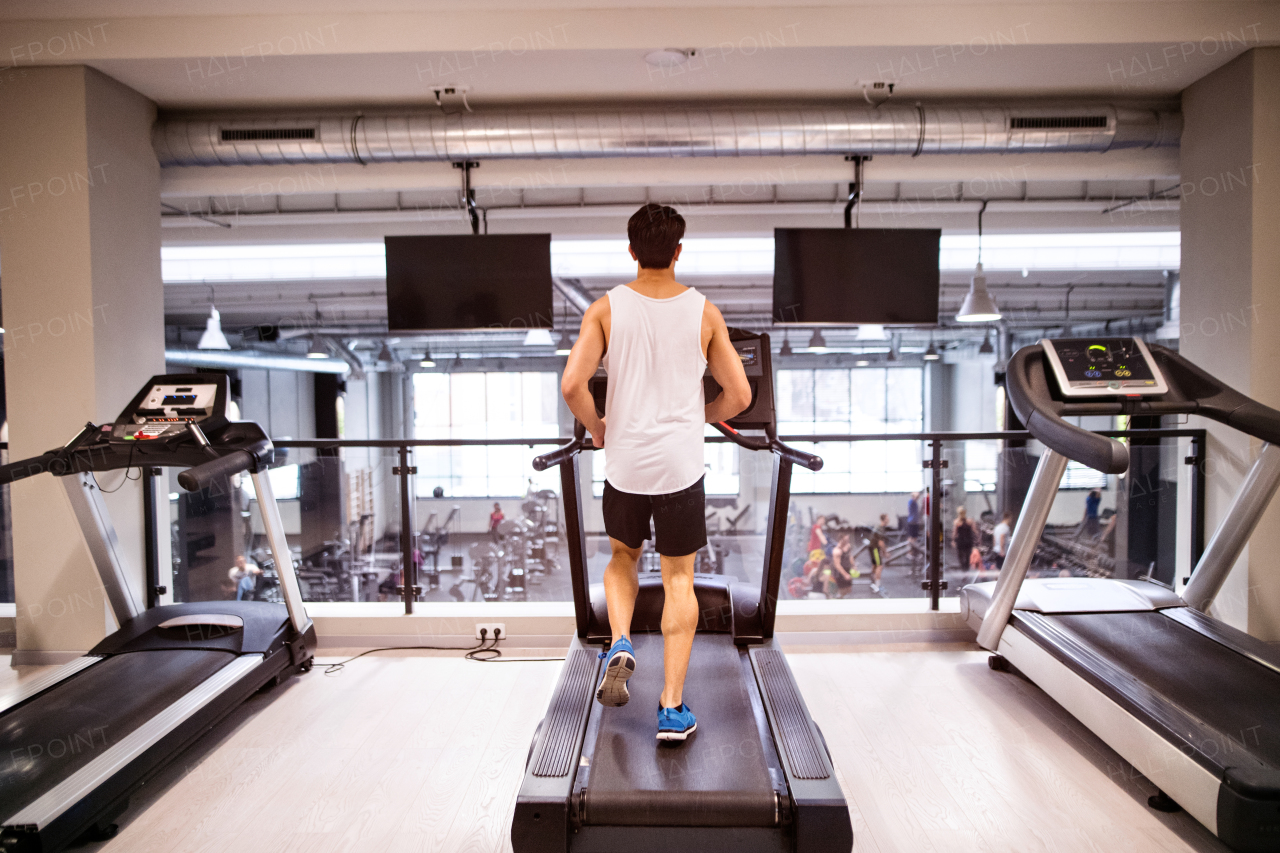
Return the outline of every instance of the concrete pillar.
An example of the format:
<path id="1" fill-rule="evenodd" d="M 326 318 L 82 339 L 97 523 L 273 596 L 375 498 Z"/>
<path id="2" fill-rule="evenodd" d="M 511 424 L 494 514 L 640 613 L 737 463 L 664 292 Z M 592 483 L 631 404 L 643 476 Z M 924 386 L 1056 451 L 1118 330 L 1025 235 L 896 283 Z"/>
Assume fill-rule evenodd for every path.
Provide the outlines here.
<path id="1" fill-rule="evenodd" d="M 155 106 L 137 93 L 91 68 L 71 66 L 28 68 L 21 79 L 0 89 L 0 257 L 3 263 L 3 310 L 6 323 L 5 372 L 11 460 L 35 455 L 69 440 L 87 422 L 112 421 L 150 375 L 163 372 L 163 296 L 160 272 L 159 169 L 149 141 Z M 115 626 L 61 484 L 52 476 L 42 475 L 12 485 L 18 663 L 51 662 L 89 648 Z M 106 494 L 136 591 L 142 595 L 144 571 L 140 485 L 115 472 L 99 475 Z"/>
<path id="2" fill-rule="evenodd" d="M 1254 49 L 1187 88 L 1181 98 L 1185 125 L 1181 149 L 1182 199 L 1181 350 L 1187 357 L 1242 392 L 1272 407 L 1280 408 L 1280 239 L 1280 206 L 1273 186 L 1280 178 L 1280 48 Z M 1270 642 L 1280 638 L 1280 507 L 1271 506 L 1214 605 L 1213 613 L 1234 625 Z M 1206 519 L 1209 532 L 1217 526 L 1259 445 L 1227 427 L 1209 424 Z"/>

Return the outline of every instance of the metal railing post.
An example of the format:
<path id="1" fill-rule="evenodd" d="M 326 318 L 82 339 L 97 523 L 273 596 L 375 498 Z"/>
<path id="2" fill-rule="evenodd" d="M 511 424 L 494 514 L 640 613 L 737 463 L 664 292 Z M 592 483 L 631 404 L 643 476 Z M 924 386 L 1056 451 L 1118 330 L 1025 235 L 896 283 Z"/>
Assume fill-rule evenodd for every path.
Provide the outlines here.
<path id="1" fill-rule="evenodd" d="M 932 470 L 932 482 L 930 496 L 929 541 L 930 545 L 928 577 L 922 584 L 922 588 L 930 593 L 930 610 L 939 611 L 941 591 L 947 588 L 947 583 L 942 578 L 944 543 L 942 512 L 942 470 L 948 466 L 948 462 L 942 459 L 942 441 L 938 439 L 930 440 L 931 458 L 924 462 L 924 468 Z"/>
<path id="2" fill-rule="evenodd" d="M 402 592 L 406 615 L 412 615 L 416 596 L 421 590 L 418 584 L 417 571 L 414 554 L 410 476 L 417 473 L 417 468 L 409 465 L 409 457 L 410 447 L 406 444 L 399 444 L 398 449 L 400 460 L 399 466 L 394 467 L 392 473 L 400 478 L 400 495 L 401 511 L 400 515 L 401 533 L 400 538 L 402 566 Z"/>

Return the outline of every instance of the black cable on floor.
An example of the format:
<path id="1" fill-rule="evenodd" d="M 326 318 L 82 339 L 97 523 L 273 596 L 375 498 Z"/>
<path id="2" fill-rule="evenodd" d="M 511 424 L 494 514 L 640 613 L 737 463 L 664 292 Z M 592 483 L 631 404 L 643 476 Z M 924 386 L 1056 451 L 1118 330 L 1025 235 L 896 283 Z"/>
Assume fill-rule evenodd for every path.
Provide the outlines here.
<path id="1" fill-rule="evenodd" d="M 346 664 L 365 656 L 377 652 L 411 650 L 432 650 L 455 651 L 465 651 L 467 659 L 475 659 L 470 657 L 474 653 L 488 650 L 487 645 L 490 641 L 486 640 L 473 647 L 451 647 L 419 645 L 394 647 L 384 647 L 369 649 L 347 659 L 336 663 L 325 665 L 324 674 L 329 675 L 335 674 L 344 668 Z"/>

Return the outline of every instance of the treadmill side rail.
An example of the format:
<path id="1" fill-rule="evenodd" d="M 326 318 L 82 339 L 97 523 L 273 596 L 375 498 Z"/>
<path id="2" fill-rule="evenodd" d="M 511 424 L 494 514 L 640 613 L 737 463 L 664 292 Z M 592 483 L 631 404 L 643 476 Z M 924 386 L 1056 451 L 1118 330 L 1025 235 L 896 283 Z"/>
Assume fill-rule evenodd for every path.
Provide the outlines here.
<path id="1" fill-rule="evenodd" d="M 570 804 L 590 706 L 593 701 L 599 664 L 596 650 L 575 637 L 572 641 L 545 718 L 532 744 L 511 827 L 511 839 L 514 853 L 568 853 L 572 833 Z M 569 758 L 567 766 L 560 759 L 565 753 Z"/>
<path id="2" fill-rule="evenodd" d="M 102 661 L 102 657 L 95 655 L 84 655 L 28 681 L 21 683 L 0 695 L 0 714 L 18 705 L 89 667 Z"/>
<path id="3" fill-rule="evenodd" d="M 1219 779 L 1215 774 L 1144 723 L 1022 632 L 1014 628 L 1005 632 L 996 651 L 1182 807 L 1190 815 L 1218 835 L 1217 806 Z"/>
<path id="4" fill-rule="evenodd" d="M 832 760 L 821 732 L 809 713 L 777 641 L 770 640 L 762 646 L 751 648 L 750 657 L 767 710 L 793 802 L 795 850 L 807 853 L 850 853 L 853 847 L 853 832 L 848 806 L 835 774 Z M 804 751 L 805 759 L 794 764 L 792 754 L 796 746 L 810 743 L 816 748 L 816 756 Z M 774 655 L 780 666 L 772 666 Z"/>
<path id="5" fill-rule="evenodd" d="M 263 662 L 263 655 L 249 654 L 237 657 L 198 686 L 106 751 L 95 760 L 67 778 L 17 813 L 2 820 L 3 827 L 34 827 L 40 831 L 132 762 Z"/>

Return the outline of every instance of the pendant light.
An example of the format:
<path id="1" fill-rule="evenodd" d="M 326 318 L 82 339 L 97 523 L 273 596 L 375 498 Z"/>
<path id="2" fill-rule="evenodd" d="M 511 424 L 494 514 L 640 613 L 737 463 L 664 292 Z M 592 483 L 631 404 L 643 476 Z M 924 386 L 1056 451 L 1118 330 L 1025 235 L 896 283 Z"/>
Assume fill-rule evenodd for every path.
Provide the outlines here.
<path id="1" fill-rule="evenodd" d="M 940 354 L 932 339 L 931 335 L 929 344 L 923 355 L 923 360 L 928 361 L 936 361 L 940 359 Z"/>
<path id="2" fill-rule="evenodd" d="M 793 351 L 786 333 L 784 331 L 784 340 L 779 353 L 780 356 L 792 356 Z"/>
<path id="3" fill-rule="evenodd" d="M 422 358 L 419 362 L 419 366 L 426 368 L 437 366 L 435 362 L 432 358 L 429 349 L 424 351 L 424 354 Z"/>
<path id="4" fill-rule="evenodd" d="M 562 332 L 556 347 L 555 353 L 559 356 L 566 356 L 570 354 L 572 350 L 572 341 L 566 328 Z"/>
<path id="5" fill-rule="evenodd" d="M 553 342 L 550 331 L 544 328 L 530 328 L 527 332 L 524 341 L 524 346 L 553 346 Z"/>
<path id="6" fill-rule="evenodd" d="M 827 349 L 827 344 L 824 337 L 819 329 L 815 329 L 810 339 L 808 346 L 809 350 L 813 352 L 825 352 Z"/>
<path id="7" fill-rule="evenodd" d="M 985 277 L 981 261 L 982 237 L 982 219 L 988 202 L 983 200 L 978 217 L 978 260 L 969 290 L 956 317 L 957 322 L 993 322 L 1001 319 L 1001 313 L 987 290 Z"/>
<path id="8" fill-rule="evenodd" d="M 994 348 L 991 342 L 989 331 L 984 335 L 984 339 L 978 350 L 979 354 L 985 355 L 994 353 Z"/>
<path id="9" fill-rule="evenodd" d="M 231 348 L 221 328 L 219 311 L 211 305 L 210 315 L 206 321 L 206 328 L 197 345 L 197 349 L 204 350 L 230 350 Z"/>
<path id="10" fill-rule="evenodd" d="M 315 359 L 328 358 L 330 354 L 325 344 L 320 336 L 313 336 L 311 340 L 309 348 L 306 357 L 310 359 Z"/>

